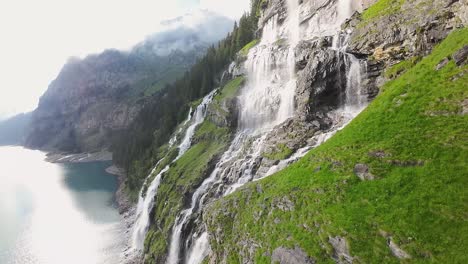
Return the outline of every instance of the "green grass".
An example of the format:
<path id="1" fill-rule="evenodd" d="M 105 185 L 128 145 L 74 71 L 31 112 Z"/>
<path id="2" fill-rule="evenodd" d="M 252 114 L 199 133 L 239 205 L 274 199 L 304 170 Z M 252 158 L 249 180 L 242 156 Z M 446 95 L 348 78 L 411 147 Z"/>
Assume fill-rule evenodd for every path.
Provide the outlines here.
<path id="1" fill-rule="evenodd" d="M 253 40 L 249 43 L 244 46 L 240 51 L 240 54 L 243 56 L 247 56 L 251 48 L 252 48 L 258 44 L 259 42 L 259 40 L 257 39 L 255 39 Z"/>
<path id="2" fill-rule="evenodd" d="M 244 77 L 237 77 L 226 84 L 221 91 L 217 94 L 215 99 L 219 101 L 227 99 L 231 99 L 237 96 L 239 89 L 242 85 L 244 83 L 245 79 Z"/>
<path id="3" fill-rule="evenodd" d="M 390 78 L 388 79 L 393 79 L 405 72 L 409 69 L 413 67 L 421 58 L 419 57 L 413 57 L 413 58 L 401 62 L 396 64 L 389 68 L 385 71 L 385 77 Z"/>
<path id="4" fill-rule="evenodd" d="M 405 3 L 406 0 L 380 0 L 367 9 L 362 13 L 362 17 L 364 21 L 368 21 L 382 16 L 394 14 L 400 11 L 401 10 L 401 6 Z"/>
<path id="5" fill-rule="evenodd" d="M 225 105 L 231 103 L 234 98 L 238 95 L 240 89 L 245 82 L 245 78 L 241 76 L 234 79 L 228 82 L 215 96 L 213 101 L 209 107 L 218 113 L 224 116 L 228 116 L 230 115 L 228 107 Z"/>
<path id="6" fill-rule="evenodd" d="M 468 43 L 468 29 L 456 30 L 428 56 L 394 80 L 386 84 L 377 98 L 350 124 L 328 141 L 288 168 L 262 181 L 250 184 L 224 199 L 213 204 L 206 212 L 205 220 L 212 235 L 220 227 L 224 235 L 211 240 L 211 248 L 220 259 L 225 253 L 229 263 L 242 263 L 241 254 L 248 254 L 241 241 L 249 241 L 257 246 L 254 254 L 256 263 L 270 263 L 269 257 L 274 249 L 280 246 L 292 248 L 298 246 L 319 263 L 335 263 L 330 257 L 334 251 L 328 241 L 329 237 L 338 235 L 346 238 L 356 263 L 401 263 L 392 255 L 382 231 L 388 233 L 398 245 L 413 257 L 402 263 L 468 263 L 468 169 L 468 115 L 462 115 L 462 101 L 468 97 L 466 86 L 468 66 L 457 67 L 453 61 L 437 72 L 433 69 L 438 63 Z M 372 181 L 362 181 L 352 172 L 356 163 L 366 163 L 376 179 Z M 284 201 L 289 201 L 294 205 L 291 211 L 283 209 Z"/>
<path id="7" fill-rule="evenodd" d="M 278 144 L 275 151 L 268 153 L 264 153 L 263 156 L 271 160 L 282 160 L 286 159 L 292 155 L 293 153 L 293 151 L 284 144 Z"/>

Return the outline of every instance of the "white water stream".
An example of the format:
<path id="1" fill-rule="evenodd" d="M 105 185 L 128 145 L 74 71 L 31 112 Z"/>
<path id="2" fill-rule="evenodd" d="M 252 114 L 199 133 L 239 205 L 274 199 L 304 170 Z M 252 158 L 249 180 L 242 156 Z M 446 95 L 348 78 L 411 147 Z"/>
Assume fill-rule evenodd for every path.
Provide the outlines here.
<path id="1" fill-rule="evenodd" d="M 140 193 L 138 205 L 137 204 L 136 219 L 133 228 L 131 250 L 137 253 L 143 249 L 146 235 L 150 222 L 150 216 L 161 180 L 162 176 L 169 170 L 170 166 L 169 164 L 154 177 L 154 178 L 148 188 L 145 195 L 143 195 L 143 187 Z M 196 109 L 192 116 L 190 113 L 184 124 L 191 122 L 190 126 L 186 130 L 185 135 L 179 146 L 179 151 L 178 156 L 170 163 L 173 163 L 179 159 L 190 147 L 192 138 L 195 132 L 195 128 L 203 122 L 207 111 L 207 107 L 212 100 L 216 90 L 214 90 L 204 98 L 200 105 Z M 145 181 L 144 187 L 147 181 L 152 177 L 161 161 L 161 159 L 155 166 Z M 175 134 L 171 142 L 175 142 Z"/>
<path id="2" fill-rule="evenodd" d="M 207 232 L 196 234 L 182 242 L 183 229 L 191 218 L 194 213 L 199 213 L 204 205 L 205 199 L 209 192 L 220 193 L 224 196 L 230 194 L 246 183 L 260 179 L 254 170 L 256 162 L 263 152 L 263 144 L 269 131 L 289 118 L 294 116 L 294 100 L 296 84 L 295 53 L 295 48 L 300 41 L 325 36 L 336 36 L 333 49 L 343 54 L 345 61 L 347 77 L 346 88 L 346 96 L 344 106 L 330 114 L 338 116 L 335 125 L 328 131 L 314 137 L 315 145 L 301 148 L 289 158 L 272 167 L 263 177 L 271 175 L 303 156 L 311 149 L 323 143 L 352 120 L 364 107 L 366 102 L 365 97 L 361 95 L 362 63 L 354 56 L 346 53 L 347 38 L 343 40 L 339 34 L 341 24 L 352 15 L 351 0 L 336 0 L 318 11 L 307 23 L 302 23 L 302 18 L 307 15 L 306 9 L 315 4 L 312 0 L 304 1 L 300 6 L 298 0 L 287 0 L 288 18 L 282 25 L 278 25 L 278 15 L 274 16 L 267 21 L 263 29 L 262 39 L 258 45 L 250 50 L 245 66 L 248 76 L 248 80 L 239 97 L 239 129 L 230 147 L 223 155 L 212 173 L 193 194 L 190 207 L 180 213 L 175 222 L 172 233 L 167 264 L 185 263 L 200 264 L 209 252 L 209 241 Z M 277 44 L 287 39 L 287 46 Z"/>

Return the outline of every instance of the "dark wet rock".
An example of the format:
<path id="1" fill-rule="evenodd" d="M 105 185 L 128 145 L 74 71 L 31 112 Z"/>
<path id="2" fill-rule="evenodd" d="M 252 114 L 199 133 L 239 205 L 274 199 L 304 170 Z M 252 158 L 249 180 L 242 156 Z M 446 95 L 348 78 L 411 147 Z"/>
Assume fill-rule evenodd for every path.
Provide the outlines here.
<path id="1" fill-rule="evenodd" d="M 461 66 L 466 64 L 467 63 L 468 51 L 468 45 L 465 45 L 465 46 L 453 54 L 452 57 L 455 62 L 457 66 Z"/>
<path id="2" fill-rule="evenodd" d="M 342 104 L 344 88 L 346 83 L 346 67 L 344 61 L 343 54 L 326 48 L 315 48 L 315 42 L 309 44 L 311 49 L 307 49 L 309 55 L 302 55 L 308 59 L 306 66 L 298 73 L 296 96 L 296 112 L 301 120 L 310 121 L 315 119 L 320 121 L 320 115 L 338 107 Z M 304 64 L 304 60 L 300 60 L 300 64 Z"/>
<path id="3" fill-rule="evenodd" d="M 314 264 L 315 262 L 313 259 L 308 257 L 307 255 L 301 248 L 297 247 L 293 249 L 288 249 L 283 247 L 279 247 L 274 250 L 271 259 L 272 259 L 272 263 L 287 264 Z"/>
<path id="4" fill-rule="evenodd" d="M 354 168 L 354 172 L 356 176 L 358 176 L 361 180 L 365 181 L 366 180 L 374 180 L 375 177 L 369 171 L 369 167 L 365 164 L 356 164 Z"/>

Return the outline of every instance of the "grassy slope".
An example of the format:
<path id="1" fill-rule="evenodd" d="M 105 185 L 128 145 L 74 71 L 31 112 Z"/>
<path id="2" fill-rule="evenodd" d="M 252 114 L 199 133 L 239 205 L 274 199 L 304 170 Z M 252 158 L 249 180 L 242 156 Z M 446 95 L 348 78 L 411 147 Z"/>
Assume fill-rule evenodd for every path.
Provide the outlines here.
<path id="1" fill-rule="evenodd" d="M 375 4 L 371 6 L 363 12 L 362 16 L 363 20 L 367 21 L 372 19 L 382 17 L 380 16 L 388 15 L 396 13 L 400 11 L 401 7 L 406 0 L 380 0 L 375 3 Z"/>
<path id="2" fill-rule="evenodd" d="M 276 146 L 276 150 L 270 153 L 264 153 L 263 156 L 271 160 L 283 160 L 288 158 L 293 154 L 293 150 L 289 149 L 285 144 L 279 144 Z"/>
<path id="3" fill-rule="evenodd" d="M 241 263 L 239 241 L 254 240 L 259 246 L 256 255 L 256 263 L 271 263 L 268 255 L 279 246 L 294 247 L 299 246 L 320 263 L 332 263 L 330 256 L 333 250 L 328 242 L 329 236 L 339 235 L 346 238 L 357 263 L 399 263 L 388 248 L 386 239 L 382 235 L 382 230 L 413 257 L 403 263 L 468 263 L 468 188 L 468 134 L 468 116 L 461 114 L 461 103 L 467 96 L 468 66 L 458 67 L 452 61 L 440 71 L 433 70 L 437 63 L 467 44 L 468 30 L 462 29 L 454 32 L 428 56 L 395 80 L 387 83 L 375 101 L 347 127 L 327 142 L 288 168 L 260 182 L 251 184 L 223 200 L 216 202 L 206 213 L 205 218 L 212 235 L 220 225 L 224 234 L 221 244 L 211 240 L 214 253 L 228 252 L 229 263 Z M 353 170 L 356 163 L 366 163 L 377 180 L 363 182 L 354 175 Z M 279 209 L 277 205 L 283 197 L 295 203 L 291 212 Z M 385 153 L 385 157 L 376 157 L 376 151 Z"/>
<path id="4" fill-rule="evenodd" d="M 197 128 L 193 140 L 194 144 L 178 161 L 171 165 L 170 170 L 164 175 L 156 197 L 164 197 L 164 201 L 156 201 L 153 220 L 156 224 L 151 226 L 145 241 L 145 247 L 151 257 L 146 261 L 150 263 L 158 257 L 164 256 L 169 242 L 173 224 L 178 213 L 186 206 L 184 204 L 195 190 L 209 174 L 215 164 L 216 158 L 224 152 L 231 140 L 230 129 L 227 127 L 218 127 L 207 117 L 205 121 Z M 215 105 L 220 105 L 236 96 L 238 90 L 242 82 L 243 78 L 237 78 L 227 84 L 215 97 L 212 104 Z M 155 174 L 166 166 L 167 162 L 162 162 Z M 169 153 L 167 160 L 171 160 L 176 156 Z"/>
<path id="5" fill-rule="evenodd" d="M 243 56 L 247 56 L 251 48 L 255 47 L 259 42 L 259 40 L 257 39 L 252 40 L 250 43 L 249 43 L 244 46 L 239 53 Z"/>

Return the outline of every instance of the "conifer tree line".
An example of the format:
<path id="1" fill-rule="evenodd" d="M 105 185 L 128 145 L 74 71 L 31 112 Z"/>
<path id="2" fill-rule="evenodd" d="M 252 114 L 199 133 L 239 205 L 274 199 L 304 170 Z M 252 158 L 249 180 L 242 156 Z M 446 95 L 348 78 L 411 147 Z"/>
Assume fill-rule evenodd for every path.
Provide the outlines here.
<path id="1" fill-rule="evenodd" d="M 146 175 L 151 168 L 158 150 L 161 146 L 168 142 L 177 125 L 186 119 L 191 103 L 201 98 L 219 86 L 219 79 L 222 73 L 243 47 L 255 38 L 260 10 L 266 0 L 251 0 L 251 11 L 243 15 L 230 33 L 216 45 L 209 47 L 205 55 L 178 80 L 161 90 L 146 101 L 142 110 L 129 129 L 115 134 L 112 140 L 112 151 L 114 155 L 114 162 L 125 169 L 128 175 L 127 187 L 131 190 L 138 190 L 141 186 Z"/>

